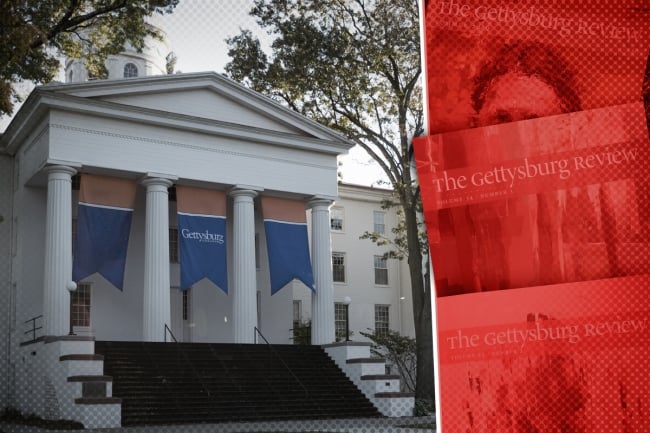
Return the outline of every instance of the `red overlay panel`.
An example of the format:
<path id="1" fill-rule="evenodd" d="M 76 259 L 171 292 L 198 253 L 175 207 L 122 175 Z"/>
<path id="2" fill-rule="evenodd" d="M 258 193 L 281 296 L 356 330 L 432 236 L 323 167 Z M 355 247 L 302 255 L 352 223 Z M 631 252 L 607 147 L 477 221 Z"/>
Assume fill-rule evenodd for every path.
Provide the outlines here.
<path id="1" fill-rule="evenodd" d="M 561 2 L 525 0 L 427 0 L 423 7 L 428 135 L 413 140 L 435 281 L 438 340 L 440 431 L 447 433 L 650 433 L 650 323 L 650 185 L 648 113 L 648 50 L 650 46 L 650 1 L 569 0 Z"/>

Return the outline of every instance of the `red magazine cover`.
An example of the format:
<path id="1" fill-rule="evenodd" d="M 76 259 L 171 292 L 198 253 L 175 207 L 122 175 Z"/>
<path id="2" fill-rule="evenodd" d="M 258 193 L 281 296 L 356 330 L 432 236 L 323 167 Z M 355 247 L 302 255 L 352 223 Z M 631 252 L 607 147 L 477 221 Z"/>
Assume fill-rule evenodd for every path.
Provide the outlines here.
<path id="1" fill-rule="evenodd" d="M 423 41 L 427 97 L 428 133 L 432 134 L 482 125 L 513 121 L 532 116 L 536 117 L 627 103 L 641 100 L 641 90 L 646 61 L 650 47 L 650 2 L 646 0 L 455 0 L 442 1 L 423 0 Z"/>
<path id="2" fill-rule="evenodd" d="M 650 432 L 650 375 L 646 372 L 650 355 L 650 247 L 650 183 L 648 127 L 642 89 L 647 87 L 648 31 L 650 27 L 650 3 L 637 1 L 453 1 L 425 3 L 423 10 L 429 136 L 414 139 L 414 148 L 430 247 L 436 293 L 436 318 L 438 335 L 439 427 L 443 433 L 551 433 Z"/>
<path id="3" fill-rule="evenodd" d="M 648 157 L 650 147 L 642 102 L 434 135 L 418 140 L 415 149 L 436 288 L 441 424 L 443 432 L 650 432 L 650 376 L 647 371 L 650 354 L 650 210 Z"/>

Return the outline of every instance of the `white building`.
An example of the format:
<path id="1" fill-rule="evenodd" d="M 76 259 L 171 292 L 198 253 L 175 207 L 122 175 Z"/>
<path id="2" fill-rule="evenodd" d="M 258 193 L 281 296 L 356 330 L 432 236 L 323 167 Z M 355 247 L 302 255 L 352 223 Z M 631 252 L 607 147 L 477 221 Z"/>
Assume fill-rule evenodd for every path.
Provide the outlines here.
<path id="1" fill-rule="evenodd" d="M 350 327 L 354 341 L 364 340 L 357 332 L 384 326 L 410 336 L 413 332 L 408 275 L 403 263 L 378 259 L 385 250 L 358 236 L 383 224 L 387 233 L 396 224 L 395 213 L 382 211 L 379 203 L 390 191 L 337 184 L 337 158 L 353 146 L 346 138 L 215 73 L 162 75 L 167 46 L 155 46 L 159 61 L 148 51 L 108 59 L 109 79 L 86 81 L 85 69 L 77 62 L 67 62 L 67 84 L 53 84 L 36 88 L 18 111 L 6 131 L 0 137 L 0 294 L 5 300 L 0 305 L 0 408 L 13 407 L 48 418 L 88 419 L 85 406 L 60 404 L 61 399 L 75 400 L 73 385 L 66 382 L 71 367 L 87 375 L 102 375 L 101 371 L 87 370 L 80 357 L 93 358 L 84 340 L 167 341 L 171 334 L 180 341 L 255 343 L 255 327 L 272 343 L 291 343 L 294 315 L 311 320 L 312 344 L 332 344 L 341 334 L 341 301 L 350 296 Z M 136 184 L 122 290 L 96 272 L 72 284 L 73 248 L 80 197 L 78 180 L 97 175 Z M 178 250 L 178 217 L 175 190 L 179 186 L 215 191 L 225 196 L 227 292 L 205 278 L 181 292 Z M 265 197 L 293 200 L 304 205 L 315 291 L 295 280 L 272 296 L 262 201 Z M 99 421 L 95 426 L 110 426 L 120 422 L 116 411 L 107 422 Z"/>
<path id="2" fill-rule="evenodd" d="M 382 201 L 393 198 L 391 190 L 379 188 L 340 183 L 337 198 L 330 210 L 336 336 L 338 340 L 346 340 L 346 317 L 349 321 L 350 341 L 368 341 L 359 333 L 388 329 L 410 337 L 415 337 L 410 280 L 406 260 L 384 259 L 383 254 L 393 248 L 389 245 L 379 246 L 368 239 L 359 239 L 366 232 L 378 232 L 391 241 L 394 237 L 391 230 L 398 225 L 398 217 L 394 208 L 382 209 Z M 294 292 L 294 321 L 306 322 L 310 320 L 311 293 L 302 285 L 296 285 Z M 348 301 L 348 315 L 346 316 L 346 301 Z"/>
<path id="3" fill-rule="evenodd" d="M 329 207 L 337 195 L 337 156 L 352 146 L 344 138 L 216 74 L 191 74 L 44 86 L 33 91 L 0 140 L 1 188 L 1 293 L 9 302 L 2 303 L 3 348 L 2 376 L 3 404 L 14 384 L 7 382 L 20 361 L 19 344 L 39 336 L 59 337 L 69 334 L 70 296 L 66 287 L 71 280 L 73 221 L 76 216 L 78 197 L 72 181 L 76 174 L 96 174 L 138 181 L 123 289 L 118 290 L 96 273 L 80 282 L 73 303 L 79 334 L 90 333 L 97 339 L 164 341 L 166 324 L 172 324 L 173 332 L 195 341 L 253 342 L 255 325 L 274 343 L 290 342 L 292 290 L 286 288 L 271 297 L 259 200 L 264 195 L 300 200 L 311 210 L 312 258 L 317 293 L 313 307 L 315 344 L 334 342 Z M 170 262 L 168 245 L 169 231 L 175 227 L 176 203 L 168 198 L 168 188 L 174 185 L 196 186 L 228 192 L 227 220 L 229 295 L 205 280 L 193 286 L 185 300 L 193 307 L 189 335 L 180 330 L 184 299 L 178 289 L 179 265 Z M 255 265 L 256 238 L 258 242 L 259 268 Z M 24 333 L 38 326 L 36 334 Z"/>

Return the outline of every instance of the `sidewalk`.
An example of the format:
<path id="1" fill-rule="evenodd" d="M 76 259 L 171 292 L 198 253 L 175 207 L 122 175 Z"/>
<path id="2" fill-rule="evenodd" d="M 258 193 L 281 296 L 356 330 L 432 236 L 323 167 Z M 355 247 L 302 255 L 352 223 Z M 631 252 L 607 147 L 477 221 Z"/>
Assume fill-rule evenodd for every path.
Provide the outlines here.
<path id="1" fill-rule="evenodd" d="M 60 430 L 49 430 L 41 428 L 6 423 L 0 422 L 0 432 L 5 433 L 141 433 L 234 433 L 271 432 L 306 432 L 341 433 L 434 433 L 435 429 L 400 427 L 401 426 L 433 423 L 435 417 L 406 417 L 402 418 L 343 419 L 325 420 L 281 421 L 273 421 L 249 423 L 234 423 L 148 426 L 128 427 L 112 429 Z"/>

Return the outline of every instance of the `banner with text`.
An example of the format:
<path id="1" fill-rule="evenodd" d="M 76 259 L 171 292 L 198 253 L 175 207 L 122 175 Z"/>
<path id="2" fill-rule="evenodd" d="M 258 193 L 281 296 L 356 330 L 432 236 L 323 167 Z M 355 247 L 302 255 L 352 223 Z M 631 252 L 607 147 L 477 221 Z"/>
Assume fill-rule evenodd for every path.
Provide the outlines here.
<path id="1" fill-rule="evenodd" d="M 305 203 L 301 201 L 274 197 L 262 196 L 262 202 L 271 280 L 271 294 L 276 293 L 294 279 L 297 279 L 314 291 L 314 280 L 310 257 L 306 219 Z"/>
<path id="2" fill-rule="evenodd" d="M 136 182 L 132 180 L 86 174 L 81 174 L 79 200 L 77 211 L 77 225 L 74 252 L 72 278 L 76 283 L 97 272 L 117 288 L 122 290 L 123 286 L 125 266 L 136 191 Z"/>
<path id="3" fill-rule="evenodd" d="M 176 187 L 181 279 L 181 290 L 185 290 L 204 278 L 208 279 L 228 294 L 226 235 L 226 193 L 221 191 L 178 185 Z"/>
<path id="4" fill-rule="evenodd" d="M 642 91 L 650 41 L 650 4 L 645 0 L 568 0 L 560 3 L 537 0 L 424 0 L 423 17 L 428 136 L 413 139 L 435 283 L 440 425 L 443 432 L 565 432 L 578 433 L 650 431 L 650 382 L 642 360 L 650 357 L 649 299 L 650 253 L 649 139 Z"/>

